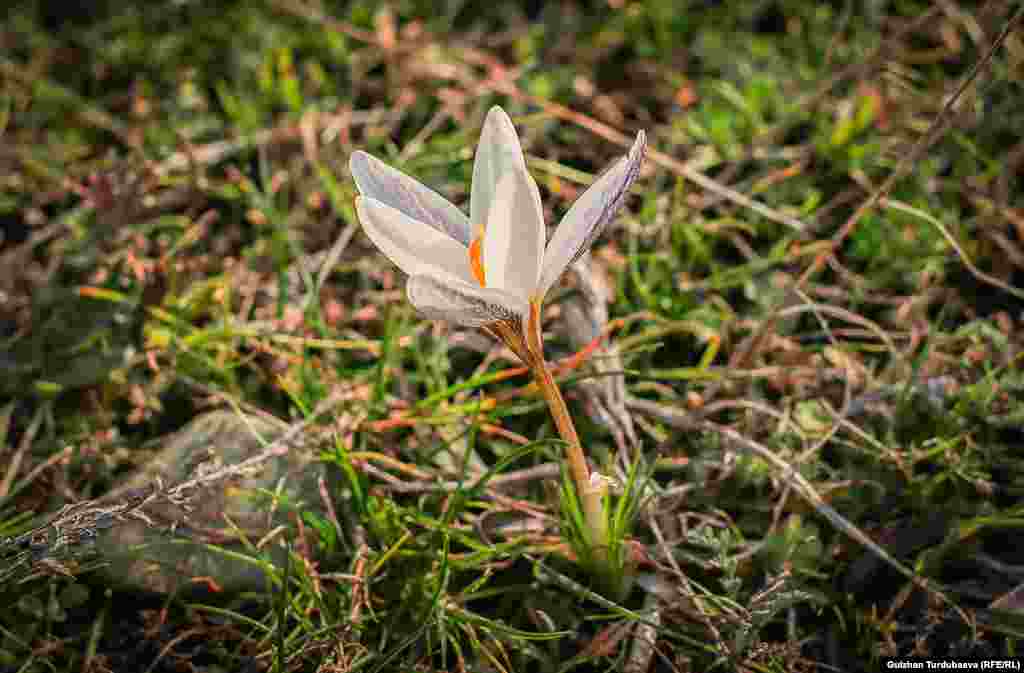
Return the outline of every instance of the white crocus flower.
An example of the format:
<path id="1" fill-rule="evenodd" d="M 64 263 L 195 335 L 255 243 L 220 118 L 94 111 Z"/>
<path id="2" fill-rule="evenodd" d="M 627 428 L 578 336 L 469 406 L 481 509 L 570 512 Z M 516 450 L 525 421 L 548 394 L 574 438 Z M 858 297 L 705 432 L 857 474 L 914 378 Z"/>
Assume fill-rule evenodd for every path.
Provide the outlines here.
<path id="1" fill-rule="evenodd" d="M 546 237 L 542 206 L 537 185 L 528 172 L 518 138 L 509 116 L 496 106 L 487 115 L 476 154 L 471 188 L 469 217 L 437 193 L 363 152 L 354 152 L 349 164 L 360 194 L 356 201 L 357 214 L 369 238 L 398 266 L 410 276 L 406 290 L 410 301 L 422 314 L 466 326 L 480 327 L 500 339 L 528 365 L 540 390 L 545 397 L 561 438 L 566 442 L 566 457 L 582 510 L 586 545 L 576 551 L 593 559 L 607 561 L 611 545 L 604 499 L 608 484 L 591 473 L 572 419 L 555 381 L 544 360 L 540 329 L 540 308 L 546 293 L 570 264 L 587 251 L 618 210 L 639 173 L 645 149 L 645 134 L 641 130 L 630 150 L 599 177 L 570 208 L 548 243 Z"/>
<path id="2" fill-rule="evenodd" d="M 615 214 L 638 175 L 645 150 L 645 134 L 641 130 L 628 154 L 615 162 L 574 203 L 547 244 L 539 189 L 527 169 L 517 134 L 509 116 L 499 107 L 492 107 L 485 120 L 474 164 L 468 217 L 438 193 L 360 150 L 351 155 L 350 168 L 361 196 L 356 199 L 357 214 L 367 235 L 396 265 L 408 274 L 407 296 L 415 308 L 426 317 L 446 320 L 463 326 L 482 327 L 498 336 L 526 361 L 538 356 L 539 345 L 530 333 L 539 334 L 539 309 L 546 293 L 568 266 L 588 249 Z"/>

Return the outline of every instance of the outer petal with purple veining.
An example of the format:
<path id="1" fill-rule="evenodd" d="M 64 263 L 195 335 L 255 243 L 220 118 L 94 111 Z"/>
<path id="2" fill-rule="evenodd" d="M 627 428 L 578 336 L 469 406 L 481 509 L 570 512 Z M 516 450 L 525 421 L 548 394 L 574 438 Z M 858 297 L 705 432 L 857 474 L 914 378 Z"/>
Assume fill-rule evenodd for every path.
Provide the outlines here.
<path id="1" fill-rule="evenodd" d="M 589 249 L 622 205 L 631 186 L 638 176 L 646 148 L 646 135 L 641 130 L 628 154 L 620 158 L 591 185 L 573 204 L 562 220 L 547 246 L 539 287 L 539 297 L 543 297 L 569 265 Z"/>
<path id="2" fill-rule="evenodd" d="M 400 211 L 411 218 L 423 222 L 455 239 L 465 246 L 469 245 L 471 233 L 469 220 L 463 212 L 442 196 L 411 177 L 391 167 L 365 152 L 357 151 L 350 157 L 350 169 L 361 195 L 374 199 Z"/>
<path id="3" fill-rule="evenodd" d="M 501 321 L 517 323 L 528 308 L 525 303 L 514 296 L 499 290 L 481 287 L 475 284 L 461 281 L 445 274 L 422 274 L 410 277 L 407 286 L 407 294 L 411 304 L 424 316 L 431 319 L 440 319 L 468 327 L 479 327 Z"/>

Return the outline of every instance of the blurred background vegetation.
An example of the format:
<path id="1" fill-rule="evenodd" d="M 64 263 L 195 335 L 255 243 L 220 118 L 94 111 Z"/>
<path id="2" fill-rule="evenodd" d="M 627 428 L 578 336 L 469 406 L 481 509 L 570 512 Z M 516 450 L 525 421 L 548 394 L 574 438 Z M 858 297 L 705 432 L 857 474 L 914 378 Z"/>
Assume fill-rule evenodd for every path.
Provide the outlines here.
<path id="1" fill-rule="evenodd" d="M 9 4 L 0 23 L 0 457 L 0 560 L 26 569 L 0 579 L 0 671 L 504 670 L 509 671 L 867 670 L 882 656 L 1018 656 L 1024 580 L 1021 335 L 1024 257 L 1024 44 L 1019 3 L 893 0 L 715 2 L 652 0 L 529 2 L 110 2 L 70 5 L 39 0 Z M 359 231 L 347 161 L 352 150 L 367 150 L 464 205 L 480 123 L 494 103 L 513 115 L 551 223 L 642 128 L 653 151 L 629 202 L 582 268 L 551 300 L 546 324 L 553 362 L 579 351 L 603 331 L 602 314 L 618 320 L 604 344 L 563 379 L 590 455 L 605 471 L 640 455 L 646 495 L 629 539 L 634 581 L 626 596 L 604 597 L 578 572 L 559 535 L 557 448 L 545 409 L 525 380 L 500 375 L 515 365 L 482 336 L 424 322 L 405 304 L 402 278 Z M 175 456 L 162 477 L 181 480 L 228 445 L 258 451 L 264 438 L 303 423 L 293 451 L 308 482 L 261 481 L 254 511 L 268 534 L 225 551 L 216 535 L 203 541 L 260 569 L 256 585 L 233 590 L 215 562 L 200 573 L 195 552 L 174 561 L 187 583 L 167 585 L 129 565 L 104 573 L 105 554 L 55 555 L 52 541 L 19 536 L 64 506 L 121 493 L 155 456 Z M 812 503 L 826 504 L 931 584 L 922 590 L 841 531 Z M 790 464 L 819 500 L 769 458 Z M 852 216 L 886 185 L 877 207 Z"/>

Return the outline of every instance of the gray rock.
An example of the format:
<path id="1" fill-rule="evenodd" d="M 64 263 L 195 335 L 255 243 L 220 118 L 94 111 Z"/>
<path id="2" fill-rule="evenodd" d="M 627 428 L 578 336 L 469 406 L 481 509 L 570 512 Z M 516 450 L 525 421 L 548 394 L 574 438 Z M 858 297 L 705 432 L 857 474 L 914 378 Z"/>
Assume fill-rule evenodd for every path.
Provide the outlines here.
<path id="1" fill-rule="evenodd" d="M 139 516 L 123 516 L 98 534 L 95 546 L 104 565 L 96 571 L 117 587 L 161 593 L 179 592 L 194 597 L 215 592 L 226 596 L 246 591 L 266 591 L 268 587 L 261 563 L 273 563 L 281 568 L 285 556 L 280 542 L 286 537 L 295 543 L 296 518 L 304 512 L 324 513 L 318 486 L 319 476 L 329 477 L 326 465 L 315 460 L 312 451 L 293 442 L 286 454 L 268 458 L 258 470 L 203 486 L 188 492 L 185 501 L 157 496 L 138 510 Z M 162 441 L 154 458 L 102 500 L 106 506 L 145 496 L 159 478 L 165 485 L 177 484 L 255 456 L 286 431 L 287 425 L 272 418 L 215 410 L 198 417 Z M 315 551 L 318 544 L 307 525 L 309 548 Z"/>

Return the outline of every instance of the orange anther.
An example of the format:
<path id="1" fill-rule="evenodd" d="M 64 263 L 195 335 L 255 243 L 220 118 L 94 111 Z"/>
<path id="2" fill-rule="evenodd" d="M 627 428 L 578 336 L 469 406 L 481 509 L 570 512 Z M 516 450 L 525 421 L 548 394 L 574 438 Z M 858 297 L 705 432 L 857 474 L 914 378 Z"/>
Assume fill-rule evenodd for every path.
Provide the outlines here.
<path id="1" fill-rule="evenodd" d="M 479 235 L 472 240 L 469 247 L 469 254 L 471 270 L 481 287 L 486 287 L 484 265 L 482 254 L 483 226 L 479 226 Z"/>

